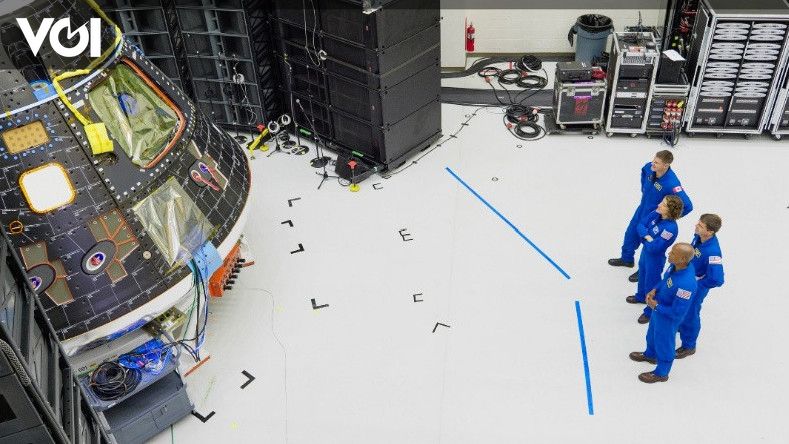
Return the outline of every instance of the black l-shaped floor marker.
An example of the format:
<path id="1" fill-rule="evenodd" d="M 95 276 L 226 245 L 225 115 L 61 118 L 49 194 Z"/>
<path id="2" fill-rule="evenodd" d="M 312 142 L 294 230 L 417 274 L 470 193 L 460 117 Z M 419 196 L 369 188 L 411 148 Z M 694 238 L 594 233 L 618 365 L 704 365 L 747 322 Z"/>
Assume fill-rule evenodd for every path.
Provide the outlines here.
<path id="1" fill-rule="evenodd" d="M 242 374 L 248 378 L 248 380 L 241 385 L 240 388 L 242 389 L 246 388 L 249 384 L 255 380 L 256 378 L 245 370 L 242 370 Z"/>
<path id="2" fill-rule="evenodd" d="M 290 220 L 285 221 L 281 222 L 282 225 L 287 224 L 291 227 L 294 227 L 294 225 L 292 221 Z"/>
<path id="3" fill-rule="evenodd" d="M 290 252 L 290 254 L 293 254 L 305 251 L 305 250 L 302 244 L 300 242 L 298 245 L 299 249 L 295 250 Z"/>
<path id="4" fill-rule="evenodd" d="M 437 322 L 432 332 L 435 333 L 435 332 L 439 325 L 449 328 L 451 328 L 450 326 L 442 323 Z"/>
<path id="5" fill-rule="evenodd" d="M 214 416 L 215 413 L 216 412 L 212 411 L 206 416 L 205 417 L 193 410 L 191 413 L 202 422 L 205 423 Z"/>
<path id="6" fill-rule="evenodd" d="M 311 299 L 312 306 L 314 310 L 324 308 L 329 306 L 329 304 L 318 305 L 317 306 L 316 301 L 313 297 L 313 299 Z"/>
<path id="7" fill-rule="evenodd" d="M 419 302 L 423 302 L 423 299 L 417 299 L 418 296 L 423 296 L 422 292 L 417 294 L 414 294 L 413 297 L 415 303 Z"/>
<path id="8" fill-rule="evenodd" d="M 383 189 L 383 186 L 382 188 L 381 183 L 375 183 L 372 185 L 373 189 L 378 190 Z"/>
<path id="9" fill-rule="evenodd" d="M 299 198 L 301 197 L 296 197 L 298 198 L 293 198 L 288 200 L 288 203 L 289 207 L 293 207 L 293 202 L 301 199 Z"/>

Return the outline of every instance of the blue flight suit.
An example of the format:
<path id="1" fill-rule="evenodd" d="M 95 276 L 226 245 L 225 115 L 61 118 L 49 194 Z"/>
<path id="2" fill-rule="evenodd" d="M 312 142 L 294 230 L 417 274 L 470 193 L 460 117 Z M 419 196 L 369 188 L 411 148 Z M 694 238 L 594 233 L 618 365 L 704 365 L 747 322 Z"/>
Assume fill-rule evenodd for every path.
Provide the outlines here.
<path id="1" fill-rule="evenodd" d="M 679 180 L 674 172 L 670 167 L 662 177 L 656 178 L 655 173 L 651 171 L 651 162 L 645 165 L 641 171 L 641 187 L 642 195 L 640 203 L 630 221 L 625 233 L 620 257 L 622 261 L 630 263 L 634 262 L 635 250 L 640 246 L 640 237 L 637 231 L 637 225 L 646 215 L 655 210 L 666 195 L 674 194 L 681 198 L 684 204 L 682 217 L 691 212 L 693 208 L 692 203 L 681 185 Z"/>
<path id="2" fill-rule="evenodd" d="M 668 376 L 675 356 L 676 335 L 680 324 L 689 310 L 693 296 L 697 289 L 694 267 L 690 263 L 687 268 L 677 272 L 672 265 L 666 272 L 663 279 L 656 288 L 655 298 L 657 302 L 657 306 L 651 317 L 646 337 L 647 345 L 644 353 L 645 357 L 657 360 L 657 366 L 653 373 L 658 376 Z"/>
<path id="3" fill-rule="evenodd" d="M 697 280 L 698 288 L 692 299 L 690 308 L 679 328 L 680 337 L 682 342 L 682 348 L 689 349 L 695 349 L 698 336 L 701 328 L 700 315 L 701 306 L 710 288 L 721 287 L 724 282 L 724 274 L 721 251 L 718 240 L 715 235 L 707 241 L 702 243 L 699 236 L 695 235 L 691 245 L 695 248 L 693 263 Z"/>
<path id="4" fill-rule="evenodd" d="M 644 246 L 641 251 L 638 266 L 639 279 L 635 298 L 640 302 L 644 302 L 647 293 L 656 287 L 660 281 L 666 260 L 666 250 L 675 242 L 678 232 L 678 226 L 676 221 L 668 219 L 663 219 L 657 211 L 652 211 L 637 225 L 637 231 Z M 652 309 L 647 306 L 643 311 L 647 317 L 651 316 Z"/>

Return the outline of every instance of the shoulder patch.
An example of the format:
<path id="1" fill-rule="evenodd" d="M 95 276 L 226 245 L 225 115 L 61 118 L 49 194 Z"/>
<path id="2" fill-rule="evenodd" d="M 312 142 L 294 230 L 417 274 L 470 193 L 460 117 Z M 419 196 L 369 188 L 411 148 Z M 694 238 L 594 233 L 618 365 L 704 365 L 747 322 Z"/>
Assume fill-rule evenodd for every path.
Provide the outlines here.
<path id="1" fill-rule="evenodd" d="M 671 278 L 669 277 L 667 280 L 667 287 L 670 288 L 673 286 L 673 282 Z"/>
<path id="2" fill-rule="evenodd" d="M 669 232 L 669 231 L 664 229 L 661 234 L 661 237 L 666 240 L 670 240 L 673 236 L 673 233 Z"/>
<path id="3" fill-rule="evenodd" d="M 681 186 L 677 186 L 672 189 L 673 193 L 678 193 L 684 190 L 683 189 Z"/>
<path id="4" fill-rule="evenodd" d="M 684 299 L 690 299 L 692 292 L 681 288 L 678 288 L 678 290 L 676 294 L 677 297 Z"/>
<path id="5" fill-rule="evenodd" d="M 722 257 L 720 256 L 709 256 L 709 264 L 722 264 Z"/>

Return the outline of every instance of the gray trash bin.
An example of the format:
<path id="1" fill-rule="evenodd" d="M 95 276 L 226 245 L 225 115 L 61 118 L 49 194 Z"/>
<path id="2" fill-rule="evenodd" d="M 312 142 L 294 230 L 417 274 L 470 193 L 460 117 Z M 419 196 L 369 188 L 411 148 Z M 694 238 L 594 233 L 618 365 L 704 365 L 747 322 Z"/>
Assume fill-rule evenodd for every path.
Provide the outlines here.
<path id="1" fill-rule="evenodd" d="M 579 16 L 574 26 L 570 30 L 568 34 L 568 40 L 571 46 L 573 45 L 573 36 L 577 33 L 577 38 L 575 54 L 575 61 L 591 63 L 593 58 L 600 55 L 604 51 L 608 36 L 613 32 L 613 21 L 608 17 L 603 15 L 593 14 Z"/>

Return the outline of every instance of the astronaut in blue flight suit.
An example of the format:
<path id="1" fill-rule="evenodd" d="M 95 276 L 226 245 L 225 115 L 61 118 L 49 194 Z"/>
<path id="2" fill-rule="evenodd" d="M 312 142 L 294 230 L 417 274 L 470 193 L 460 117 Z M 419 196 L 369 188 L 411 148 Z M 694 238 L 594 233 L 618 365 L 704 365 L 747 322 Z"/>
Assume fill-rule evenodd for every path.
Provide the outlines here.
<path id="1" fill-rule="evenodd" d="M 696 225 L 694 238 L 691 244 L 694 248 L 694 258 L 692 262 L 697 280 L 698 288 L 692 299 L 690 308 L 679 328 L 681 346 L 676 351 L 676 358 L 681 359 L 695 353 L 697 339 L 701 328 L 700 315 L 701 306 L 710 288 L 721 287 L 724 282 L 724 274 L 721 251 L 716 233 L 720 230 L 722 223 L 721 218 L 714 214 L 703 214 Z"/>
<path id="2" fill-rule="evenodd" d="M 646 294 L 656 286 L 664 269 L 666 260 L 665 252 L 677 238 L 678 228 L 676 220 L 681 216 L 683 208 L 683 201 L 677 195 L 668 195 L 661 202 L 655 211 L 649 214 L 638 223 L 637 230 L 643 244 L 639 259 L 639 276 L 636 294 L 626 298 L 627 303 L 645 303 Z M 644 324 L 648 322 L 651 315 L 651 308 L 646 307 L 638 319 L 639 324 Z"/>
<path id="3" fill-rule="evenodd" d="M 640 374 L 638 379 L 646 383 L 662 382 L 667 381 L 675 355 L 676 335 L 680 324 L 685 317 L 690 307 L 692 298 L 697 289 L 697 283 L 693 265 L 690 263 L 694 256 L 694 248 L 688 243 L 677 243 L 672 248 L 668 256 L 671 265 L 667 270 L 662 281 L 651 291 L 647 295 L 647 303 L 653 310 L 646 337 L 646 350 L 642 352 L 633 352 L 629 354 L 630 359 L 639 362 L 647 362 L 658 365 L 653 371 Z"/>
<path id="4" fill-rule="evenodd" d="M 657 152 L 652 162 L 646 164 L 641 171 L 641 190 L 642 194 L 640 203 L 630 221 L 625 233 L 620 257 L 609 259 L 608 264 L 614 266 L 634 267 L 635 250 L 639 247 L 641 240 L 637 230 L 638 223 L 646 216 L 653 211 L 665 196 L 674 194 L 680 197 L 684 204 L 682 216 L 691 212 L 693 208 L 692 204 L 675 173 L 670 167 L 673 160 L 673 154 L 669 151 L 664 150 Z M 638 278 L 637 272 L 629 277 L 630 282 L 636 282 Z"/>

